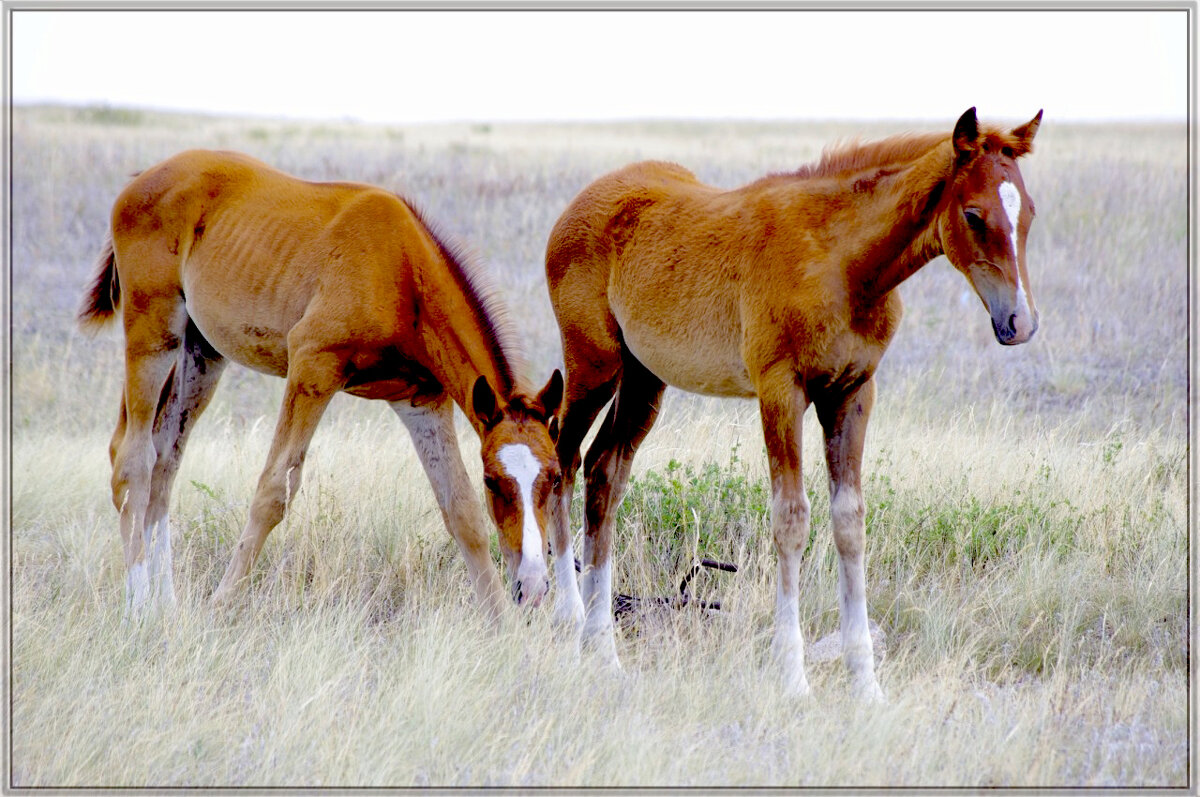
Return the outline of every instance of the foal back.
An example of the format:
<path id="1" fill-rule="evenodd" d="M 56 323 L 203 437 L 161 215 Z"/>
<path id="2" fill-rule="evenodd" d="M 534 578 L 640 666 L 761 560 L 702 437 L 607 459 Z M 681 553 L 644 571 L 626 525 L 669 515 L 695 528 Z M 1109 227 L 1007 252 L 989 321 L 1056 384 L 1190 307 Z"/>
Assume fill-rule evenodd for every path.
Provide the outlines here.
<path id="1" fill-rule="evenodd" d="M 306 316 L 320 321 L 322 340 L 351 339 L 359 347 L 398 345 L 397 337 L 406 325 L 403 310 L 413 305 L 400 299 L 412 279 L 410 262 L 425 253 L 434 258 L 437 253 L 413 211 L 397 196 L 371 186 L 349 183 L 312 183 L 294 178 L 238 153 L 188 151 L 139 174 L 125 189 L 114 204 L 112 231 L 123 294 L 160 306 L 161 314 L 149 316 L 162 323 L 163 335 L 178 335 L 182 320 L 190 319 L 206 341 L 227 358 L 263 372 L 284 377 L 288 368 L 288 334 Z"/>

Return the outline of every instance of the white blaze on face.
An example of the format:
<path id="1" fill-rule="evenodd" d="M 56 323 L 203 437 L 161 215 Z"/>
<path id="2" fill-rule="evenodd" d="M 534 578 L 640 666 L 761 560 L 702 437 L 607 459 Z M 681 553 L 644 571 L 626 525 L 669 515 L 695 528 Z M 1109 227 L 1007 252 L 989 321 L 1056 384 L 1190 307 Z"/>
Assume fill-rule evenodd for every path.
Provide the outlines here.
<path id="1" fill-rule="evenodd" d="M 510 444 L 502 447 L 499 451 L 497 457 L 510 477 L 517 481 L 523 506 L 523 531 L 522 536 L 521 563 L 519 567 L 518 578 L 522 578 L 522 573 L 536 575 L 545 573 L 545 562 L 542 551 L 542 545 L 534 511 L 532 492 L 533 484 L 541 469 L 540 464 L 526 444 Z M 537 569 L 532 573 L 528 572 L 531 567 Z"/>
<path id="2" fill-rule="evenodd" d="M 1021 205 L 1021 199 L 1020 192 L 1012 182 L 1005 181 L 999 187 L 999 195 L 1005 212 L 1010 223 L 1011 233 L 1010 232 L 1014 263 L 1018 263 L 1019 256 L 1018 245 L 1018 228 Z M 1018 290 L 1022 291 L 1018 274 Z"/>
<path id="3" fill-rule="evenodd" d="M 999 186 L 999 195 L 1011 227 L 1011 236 L 1014 258 L 1016 260 L 1017 254 L 1018 225 L 1021 206 L 1021 198 L 1019 190 L 1012 182 L 1006 181 Z"/>
<path id="4" fill-rule="evenodd" d="M 1021 205 L 1021 197 L 1020 192 L 1012 182 L 1006 181 L 999 186 L 999 195 L 1011 228 L 1011 240 L 1014 262 L 1017 267 L 1016 305 L 1027 317 L 1029 313 L 1028 302 L 1021 279 L 1019 267 L 1018 228 Z"/>

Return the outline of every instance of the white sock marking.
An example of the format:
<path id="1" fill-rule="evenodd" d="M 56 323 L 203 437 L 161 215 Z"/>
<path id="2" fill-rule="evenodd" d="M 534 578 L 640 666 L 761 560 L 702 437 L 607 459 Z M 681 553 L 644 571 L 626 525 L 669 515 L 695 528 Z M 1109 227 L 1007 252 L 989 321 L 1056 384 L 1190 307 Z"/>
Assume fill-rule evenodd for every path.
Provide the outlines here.
<path id="1" fill-rule="evenodd" d="M 781 641 L 786 641 L 788 649 L 802 649 L 801 641 L 802 637 L 799 627 L 798 596 L 794 594 L 790 594 L 784 589 L 781 578 L 777 588 L 776 617 L 776 626 L 777 638 Z"/>
<path id="2" fill-rule="evenodd" d="M 581 629 L 585 613 L 577 579 L 572 544 L 568 542 L 565 549 L 555 557 L 555 577 L 557 586 L 556 599 L 556 618 L 559 623 L 570 626 L 577 631 Z"/>
<path id="3" fill-rule="evenodd" d="M 784 589 L 783 568 L 781 563 L 777 591 L 777 595 L 772 653 L 782 671 L 784 687 L 788 693 L 800 696 L 810 693 L 805 670 L 803 637 L 799 625 L 798 595 L 794 593 L 790 594 Z"/>
<path id="4" fill-rule="evenodd" d="M 592 568 L 585 567 L 582 582 L 583 601 L 586 606 L 586 616 L 582 638 L 607 666 L 615 670 L 620 670 L 620 664 L 615 645 L 615 632 L 612 614 L 612 583 L 611 560 L 598 567 Z"/>
<path id="5" fill-rule="evenodd" d="M 154 597 L 164 604 L 173 604 L 175 600 L 173 585 L 171 539 L 168 519 L 164 516 L 152 524 L 147 524 L 144 533 L 145 556 L 148 567 L 148 577 Z"/>
<path id="6" fill-rule="evenodd" d="M 577 585 L 574 563 L 574 559 L 572 547 L 568 544 L 567 549 L 562 553 L 555 557 L 555 574 L 557 583 L 564 585 L 568 585 L 574 583 Z"/>
<path id="7" fill-rule="evenodd" d="M 127 610 L 137 613 L 145 603 L 149 595 L 150 590 L 149 577 L 145 561 L 134 564 L 128 569 L 126 583 L 126 602 Z"/>
<path id="8" fill-rule="evenodd" d="M 534 512 L 532 494 L 533 483 L 542 468 L 526 444 L 510 444 L 502 447 L 496 456 L 508 473 L 518 484 L 523 504 L 523 525 L 521 571 L 527 571 L 527 567 L 532 567 L 544 574 L 545 566 L 541 539 Z"/>
<path id="9" fill-rule="evenodd" d="M 612 625 L 611 610 L 611 561 L 606 561 L 603 565 L 596 567 L 585 567 L 582 582 L 582 599 L 585 603 L 587 614 L 587 625 L 589 629 L 606 627 Z"/>

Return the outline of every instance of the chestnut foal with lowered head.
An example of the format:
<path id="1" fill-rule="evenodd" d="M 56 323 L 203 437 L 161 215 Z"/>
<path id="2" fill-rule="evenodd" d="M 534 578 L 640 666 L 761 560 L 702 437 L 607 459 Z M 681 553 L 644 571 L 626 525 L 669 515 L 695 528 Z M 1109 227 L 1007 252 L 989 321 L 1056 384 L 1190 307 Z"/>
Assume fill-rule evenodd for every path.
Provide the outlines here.
<path id="1" fill-rule="evenodd" d="M 557 370 L 540 393 L 529 392 L 518 383 L 515 348 L 477 268 L 443 240 L 407 201 L 382 189 L 361 184 L 304 182 L 241 154 L 189 150 L 142 172 L 121 192 L 113 208 L 111 233 L 79 315 L 83 326 L 103 324 L 121 307 L 125 342 L 125 381 L 118 423 L 110 445 L 113 502 L 119 512 L 125 562 L 127 611 L 138 613 L 148 604 L 174 602 L 167 502 L 189 432 L 209 401 L 228 360 L 288 380 L 270 451 L 239 542 L 214 597 L 225 600 L 243 584 L 267 536 L 297 491 L 306 450 L 324 410 L 337 391 L 388 402 L 409 430 L 449 531 L 459 545 L 478 599 L 494 617 L 502 610 L 504 589 L 489 554 L 486 524 L 457 448 L 452 405 L 460 406 L 480 439 L 489 503 L 517 603 L 537 605 L 550 588 L 545 556 L 550 494 L 560 479 L 554 443 L 563 380 Z"/>

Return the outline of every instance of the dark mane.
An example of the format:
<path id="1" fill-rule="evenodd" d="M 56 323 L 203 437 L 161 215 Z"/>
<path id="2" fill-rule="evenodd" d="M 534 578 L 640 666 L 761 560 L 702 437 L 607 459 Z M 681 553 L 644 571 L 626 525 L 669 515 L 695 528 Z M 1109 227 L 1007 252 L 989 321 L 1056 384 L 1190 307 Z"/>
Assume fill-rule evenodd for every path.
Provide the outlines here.
<path id="1" fill-rule="evenodd" d="M 508 311 L 477 254 L 471 251 L 460 241 L 452 239 L 413 202 L 401 196 L 401 200 L 408 207 L 436 244 L 450 272 L 476 317 L 477 324 L 494 359 L 504 383 L 493 386 L 504 399 L 511 398 L 520 385 L 519 376 L 524 373 L 525 359 L 512 326 Z"/>
<path id="2" fill-rule="evenodd" d="M 833 178 L 855 176 L 867 171 L 893 171 L 924 156 L 936 147 L 949 141 L 950 135 L 943 133 L 905 133 L 879 140 L 863 143 L 856 140 L 826 148 L 818 162 L 800 167 L 788 176 L 800 178 Z M 1018 157 L 1028 153 L 1031 148 L 1000 128 L 980 128 L 980 139 L 984 150 L 999 151 L 1007 146 Z"/>
<path id="3" fill-rule="evenodd" d="M 879 140 L 862 143 L 857 139 L 827 147 L 817 162 L 805 165 L 792 172 L 769 175 L 762 180 L 825 179 L 844 179 L 855 178 L 853 190 L 862 190 L 924 156 L 937 147 L 948 143 L 951 137 L 945 133 L 903 133 Z M 1019 141 L 1008 132 L 997 128 L 980 128 L 980 140 L 985 150 L 999 151 L 1010 147 L 1018 158 L 1032 150 L 1030 145 Z"/>
<path id="4" fill-rule="evenodd" d="M 860 173 L 868 170 L 892 168 L 913 161 L 927 153 L 936 146 L 948 140 L 949 136 L 944 133 L 928 133 L 920 134 L 910 133 L 897 135 L 877 141 L 860 143 L 856 140 L 826 149 L 818 162 L 800 167 L 791 176 L 803 178 L 843 177 Z"/>

